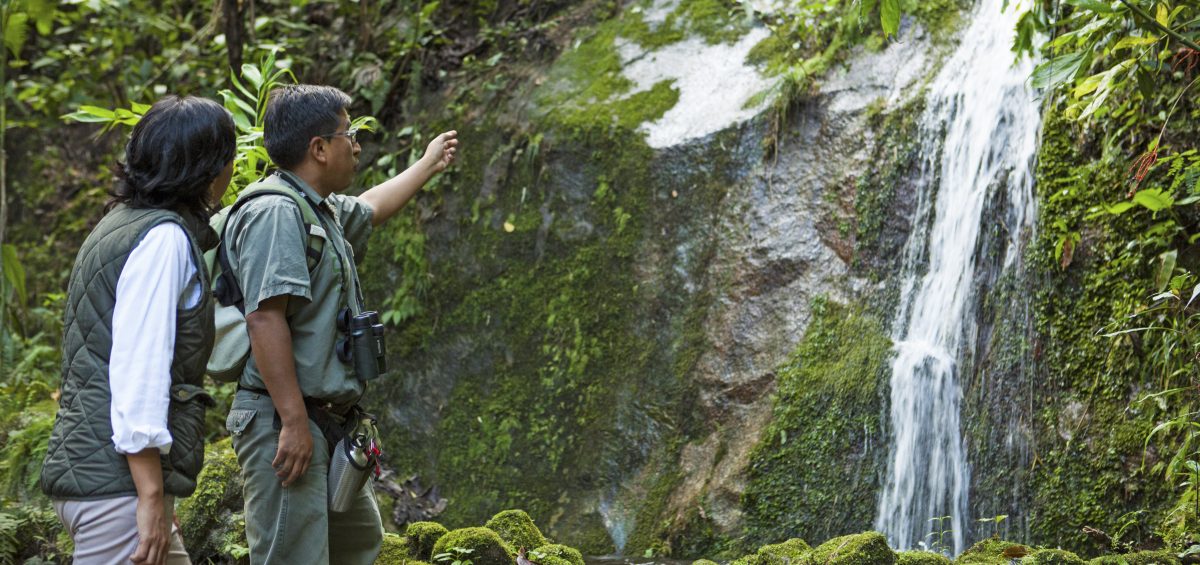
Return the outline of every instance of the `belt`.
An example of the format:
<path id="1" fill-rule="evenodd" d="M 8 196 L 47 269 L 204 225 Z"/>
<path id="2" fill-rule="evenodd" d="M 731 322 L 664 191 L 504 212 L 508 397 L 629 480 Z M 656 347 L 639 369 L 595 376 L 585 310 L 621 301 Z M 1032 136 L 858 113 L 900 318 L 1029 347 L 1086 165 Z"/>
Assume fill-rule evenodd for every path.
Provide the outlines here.
<path id="1" fill-rule="evenodd" d="M 355 404 L 345 407 L 342 412 L 334 411 L 332 403 L 309 397 L 304 398 L 308 419 L 317 425 L 325 439 L 328 450 L 331 455 L 335 446 L 345 437 L 347 432 L 344 426 L 348 424 L 348 415 L 357 408 Z M 265 396 L 269 398 L 270 394 L 267 390 L 243 385 L 239 383 L 237 387 L 238 391 L 244 391 Z M 275 411 L 273 424 L 276 430 L 282 429 L 282 424 L 278 411 Z"/>
<path id="2" fill-rule="evenodd" d="M 332 402 L 318 399 L 312 397 L 306 396 L 302 398 L 305 405 L 309 410 L 315 409 L 343 419 L 349 414 L 355 404 L 345 405 L 337 405 Z M 245 391 L 269 397 L 271 396 L 268 390 L 244 385 L 239 383 L 236 390 Z"/>

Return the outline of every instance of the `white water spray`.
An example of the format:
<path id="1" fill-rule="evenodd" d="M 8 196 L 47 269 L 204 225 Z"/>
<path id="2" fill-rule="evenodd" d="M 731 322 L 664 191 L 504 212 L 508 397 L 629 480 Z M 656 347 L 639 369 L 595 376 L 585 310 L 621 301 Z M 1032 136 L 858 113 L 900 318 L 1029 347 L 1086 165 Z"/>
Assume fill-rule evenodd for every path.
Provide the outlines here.
<path id="1" fill-rule="evenodd" d="M 982 223 L 1003 222 L 1009 236 L 1003 267 L 1008 268 L 1019 256 L 1021 233 L 1027 233 L 1033 217 L 1032 170 L 1040 124 L 1039 105 L 1027 83 L 1033 64 L 1026 60 L 1014 66 L 1011 48 L 1018 11 L 1013 1 L 1003 13 L 1000 0 L 980 0 L 959 46 L 930 86 L 921 128 L 924 163 L 916 223 L 905 253 L 904 280 L 895 327 L 896 356 L 891 367 L 891 427 L 893 436 L 887 482 L 880 497 L 876 525 L 894 547 L 906 549 L 921 545 L 945 552 L 961 553 L 966 547 L 971 521 L 968 502 L 970 471 L 960 424 L 961 391 L 958 380 L 965 360 L 972 358 L 975 334 L 973 285 Z M 981 217 L 989 197 L 1007 203 L 1007 210 L 996 209 L 1000 217 Z"/>

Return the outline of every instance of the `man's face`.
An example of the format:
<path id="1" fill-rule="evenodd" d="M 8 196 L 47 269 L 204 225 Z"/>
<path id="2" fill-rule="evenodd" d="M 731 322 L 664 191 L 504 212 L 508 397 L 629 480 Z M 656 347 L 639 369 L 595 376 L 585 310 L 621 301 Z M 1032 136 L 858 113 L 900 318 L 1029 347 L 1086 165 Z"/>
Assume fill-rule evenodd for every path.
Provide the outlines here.
<path id="1" fill-rule="evenodd" d="M 328 158 L 327 162 L 328 178 L 336 193 L 347 189 L 353 181 L 358 158 L 361 148 L 355 139 L 349 136 L 348 132 L 350 124 L 350 120 L 347 113 L 343 110 L 338 119 L 339 124 L 336 132 L 327 139 Z"/>

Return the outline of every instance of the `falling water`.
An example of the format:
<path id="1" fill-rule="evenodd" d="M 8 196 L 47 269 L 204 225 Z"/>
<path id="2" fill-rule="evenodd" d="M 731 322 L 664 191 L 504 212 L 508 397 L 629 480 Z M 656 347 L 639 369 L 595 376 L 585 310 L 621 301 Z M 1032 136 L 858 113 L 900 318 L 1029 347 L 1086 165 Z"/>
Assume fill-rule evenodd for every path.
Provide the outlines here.
<path id="1" fill-rule="evenodd" d="M 896 353 L 891 376 L 891 456 L 887 480 L 879 501 L 876 527 L 899 549 L 924 545 L 941 551 L 959 553 L 966 548 L 971 521 L 968 502 L 970 471 L 960 424 L 961 389 L 957 380 L 973 353 L 976 259 L 982 223 L 1004 222 L 1008 236 L 1004 267 L 1009 268 L 1019 255 L 1019 239 L 1033 221 L 1032 170 L 1040 124 L 1039 106 L 1027 81 L 1033 66 L 1028 60 L 1014 65 L 1011 48 L 1018 9 L 1011 4 L 1002 12 L 1002 0 L 980 0 L 959 45 L 930 86 L 921 129 L 924 162 L 916 225 L 905 252 L 904 279 L 894 332 Z M 997 217 L 981 217 L 988 200 L 1007 204 L 1007 209 L 996 209 Z"/>

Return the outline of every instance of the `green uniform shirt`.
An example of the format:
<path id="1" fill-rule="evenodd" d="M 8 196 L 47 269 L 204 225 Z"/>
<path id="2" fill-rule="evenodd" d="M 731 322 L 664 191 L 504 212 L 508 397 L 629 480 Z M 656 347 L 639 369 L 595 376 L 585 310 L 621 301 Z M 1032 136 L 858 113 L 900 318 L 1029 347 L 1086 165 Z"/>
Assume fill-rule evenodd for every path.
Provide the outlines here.
<path id="1" fill-rule="evenodd" d="M 336 317 L 341 308 L 350 306 L 357 313 L 362 305 L 350 299 L 358 294 L 357 257 L 363 257 L 372 227 L 373 209 L 360 198 L 333 194 L 323 200 L 310 186 L 294 175 L 281 171 L 279 175 L 287 175 L 317 206 L 326 241 L 319 260 L 310 274 L 306 258 L 307 236 L 301 211 L 291 198 L 279 195 L 261 196 L 244 205 L 229 221 L 226 234 L 234 234 L 229 249 L 229 260 L 243 293 L 246 315 L 256 311 L 263 300 L 282 295 L 290 295 L 287 314 L 299 387 L 304 396 L 338 404 L 351 404 L 361 397 L 365 384 L 354 375 L 353 363 L 344 363 L 338 359 L 334 347 L 344 334 L 337 328 Z M 243 385 L 261 390 L 267 387 L 252 355 L 239 381 Z M 271 176 L 263 181 L 291 188 L 280 176 Z M 344 282 L 344 270 L 349 270 L 350 277 Z"/>

